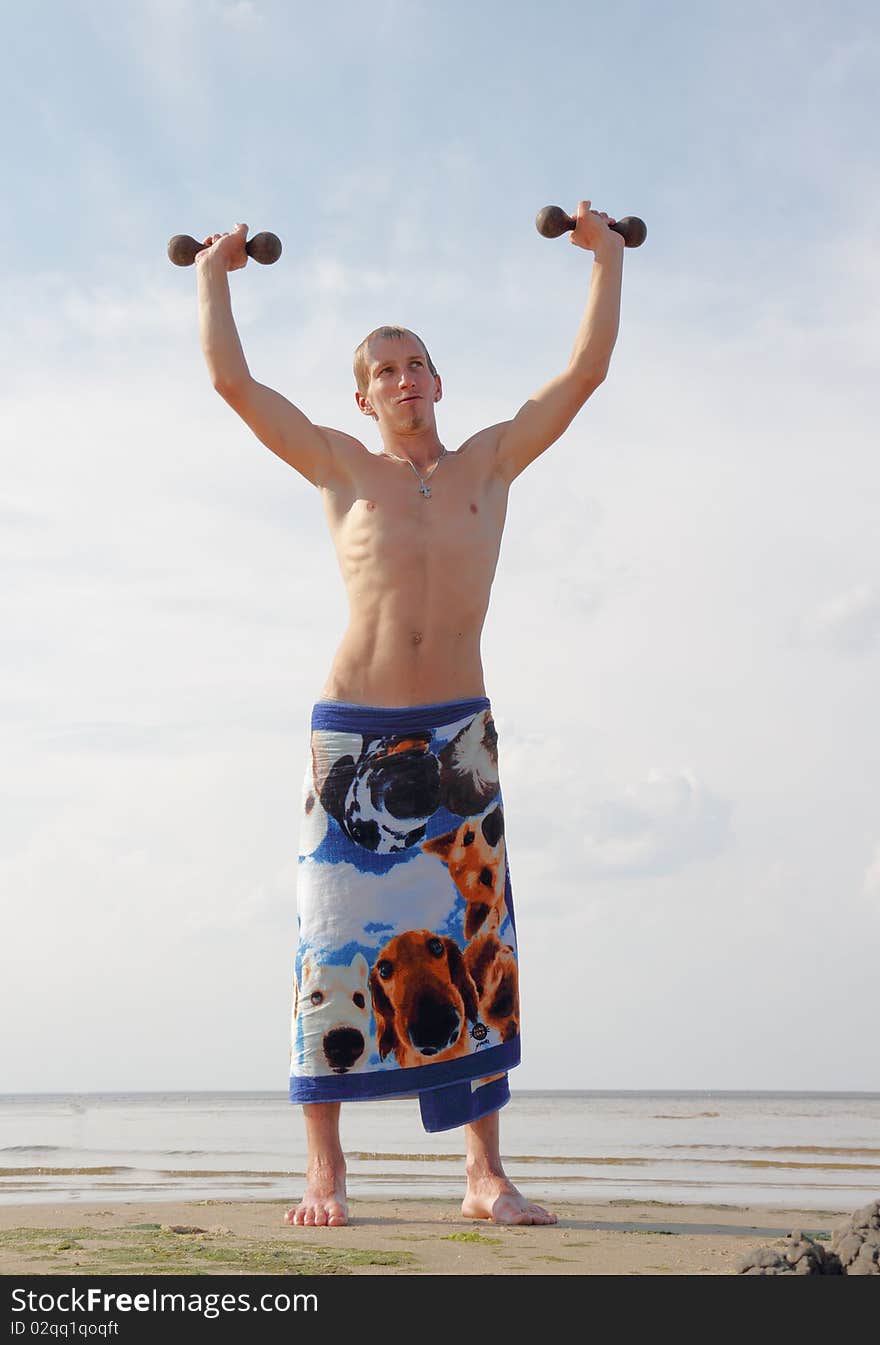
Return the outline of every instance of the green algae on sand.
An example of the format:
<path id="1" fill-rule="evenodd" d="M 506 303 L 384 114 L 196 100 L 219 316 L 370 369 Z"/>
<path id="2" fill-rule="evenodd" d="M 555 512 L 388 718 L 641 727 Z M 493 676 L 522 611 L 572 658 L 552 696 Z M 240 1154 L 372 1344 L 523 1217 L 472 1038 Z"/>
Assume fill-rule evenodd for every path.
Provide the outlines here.
<path id="1" fill-rule="evenodd" d="M 470 1231 L 468 1232 L 460 1232 L 442 1236 L 441 1240 L 459 1241 L 464 1242 L 500 1245 L 501 1239 L 492 1237 L 488 1237 L 477 1231 Z"/>
<path id="2" fill-rule="evenodd" d="M 44 1264 L 49 1261 L 55 1274 L 138 1274 L 195 1275 L 239 1272 L 287 1275 L 348 1275 L 354 1266 L 410 1266 L 416 1261 L 411 1253 L 310 1246 L 268 1238 L 240 1237 L 227 1233 L 177 1234 L 156 1225 L 124 1225 L 97 1230 L 86 1227 L 57 1230 L 49 1228 L 16 1228 L 0 1231 L 0 1262 L 15 1259 L 20 1268 L 30 1262 Z"/>

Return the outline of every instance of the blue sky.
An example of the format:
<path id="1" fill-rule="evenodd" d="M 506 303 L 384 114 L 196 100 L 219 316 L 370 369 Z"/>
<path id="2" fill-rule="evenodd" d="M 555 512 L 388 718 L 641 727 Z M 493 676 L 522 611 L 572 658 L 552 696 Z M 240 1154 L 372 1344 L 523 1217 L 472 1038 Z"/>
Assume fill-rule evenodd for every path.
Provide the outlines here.
<path id="1" fill-rule="evenodd" d="M 262 447 L 211 390 L 198 347 L 194 276 L 167 263 L 169 235 L 226 229 L 239 219 L 283 237 L 282 260 L 232 276 L 234 306 L 251 370 L 318 420 L 380 444 L 354 405 L 350 355 L 366 331 L 398 321 L 422 333 L 445 382 L 439 429 L 450 448 L 482 425 L 506 418 L 567 361 L 589 289 L 589 254 L 537 236 L 533 216 L 548 202 L 642 216 L 649 240 L 625 259 L 621 327 L 610 375 L 562 439 L 515 482 L 482 650 L 496 720 L 521 949 L 524 1057 L 518 1087 L 880 1089 L 874 1028 L 863 1008 L 874 997 L 880 925 L 878 455 L 878 16 L 873 4 L 403 4 L 313 6 L 236 0 L 20 5 L 6 17 L 1 71 L 9 124 L 3 228 L 2 446 L 4 736 L 0 868 L 9 937 L 0 956 L 4 1089 L 284 1088 L 295 924 L 296 828 L 309 714 L 345 625 L 346 603 L 316 491 Z"/>

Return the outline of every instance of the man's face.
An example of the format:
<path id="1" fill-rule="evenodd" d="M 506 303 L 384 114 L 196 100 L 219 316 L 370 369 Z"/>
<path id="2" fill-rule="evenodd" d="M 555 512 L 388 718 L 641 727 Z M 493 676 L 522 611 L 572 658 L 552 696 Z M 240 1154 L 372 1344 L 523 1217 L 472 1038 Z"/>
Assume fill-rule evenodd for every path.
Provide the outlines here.
<path id="1" fill-rule="evenodd" d="M 441 383 L 439 377 L 431 374 L 422 344 L 415 336 L 376 338 L 369 343 L 367 350 L 369 381 L 366 394 L 358 394 L 358 405 L 369 415 L 368 406 L 381 422 L 399 430 L 414 430 L 433 423 L 433 404 L 441 397 Z"/>

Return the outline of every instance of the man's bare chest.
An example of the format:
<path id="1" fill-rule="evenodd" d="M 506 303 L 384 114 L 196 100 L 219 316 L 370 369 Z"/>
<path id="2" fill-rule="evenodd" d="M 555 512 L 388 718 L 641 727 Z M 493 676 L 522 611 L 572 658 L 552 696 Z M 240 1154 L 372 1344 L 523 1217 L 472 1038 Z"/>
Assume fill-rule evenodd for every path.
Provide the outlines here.
<path id="1" fill-rule="evenodd" d="M 408 558 L 415 563 L 430 557 L 434 566 L 491 563 L 497 558 L 506 515 L 507 489 L 499 478 L 477 470 L 475 465 L 456 460 L 457 455 L 448 454 L 426 480 L 431 495 L 425 496 L 420 489 L 420 479 L 407 463 L 398 465 L 406 470 L 389 471 L 387 462 L 372 463 L 353 481 L 346 498 L 325 501 L 330 528 L 340 556 L 368 558 L 380 563 L 384 558 L 399 564 Z"/>

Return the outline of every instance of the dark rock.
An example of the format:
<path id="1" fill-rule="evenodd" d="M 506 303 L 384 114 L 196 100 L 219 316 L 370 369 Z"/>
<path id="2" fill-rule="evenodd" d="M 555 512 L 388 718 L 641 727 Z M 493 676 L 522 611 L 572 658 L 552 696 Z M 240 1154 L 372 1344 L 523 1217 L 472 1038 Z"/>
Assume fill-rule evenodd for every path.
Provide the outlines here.
<path id="1" fill-rule="evenodd" d="M 746 1274 L 791 1274 L 806 1275 L 841 1274 L 841 1263 L 835 1252 L 827 1252 L 819 1242 L 798 1230 L 794 1230 L 776 1247 L 765 1247 L 753 1250 L 739 1259 L 735 1273 Z"/>
<path id="2" fill-rule="evenodd" d="M 851 1275 L 880 1275 L 880 1240 L 863 1242 L 858 1254 L 848 1267 L 847 1273 Z"/>
<path id="3" fill-rule="evenodd" d="M 739 1259 L 733 1273 L 763 1275 L 792 1274 L 831 1274 L 880 1275 L 880 1198 L 857 1210 L 833 1230 L 830 1250 L 826 1250 L 818 1241 L 798 1229 L 794 1230 L 776 1247 L 763 1247 L 752 1250 Z"/>
<path id="4" fill-rule="evenodd" d="M 753 1250 L 743 1255 L 737 1263 L 735 1273 L 742 1274 L 765 1275 L 788 1274 L 795 1273 L 792 1265 L 777 1251 L 770 1247 L 761 1247 Z"/>
<path id="5" fill-rule="evenodd" d="M 834 1228 L 831 1245 L 832 1251 L 839 1259 L 844 1274 L 880 1274 L 880 1199 L 856 1210 L 848 1219 Z"/>

